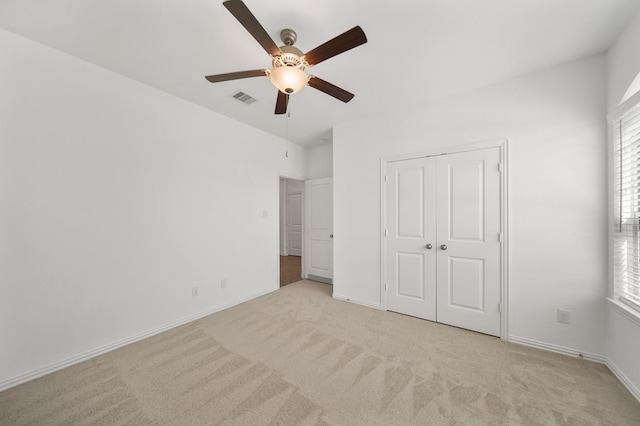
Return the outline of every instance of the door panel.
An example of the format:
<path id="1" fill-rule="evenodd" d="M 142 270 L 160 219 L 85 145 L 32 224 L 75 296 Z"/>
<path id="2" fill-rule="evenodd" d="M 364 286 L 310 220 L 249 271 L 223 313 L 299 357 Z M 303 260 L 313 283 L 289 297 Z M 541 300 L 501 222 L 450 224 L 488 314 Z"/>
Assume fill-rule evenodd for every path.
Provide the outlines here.
<path id="1" fill-rule="evenodd" d="M 481 312 L 485 311 L 484 294 L 484 261 L 481 259 L 473 259 L 449 257 L 449 275 L 450 279 L 449 288 L 449 305 L 457 308 L 470 309 Z"/>
<path id="2" fill-rule="evenodd" d="M 500 156 L 498 148 L 459 153 L 438 157 L 438 240 L 437 277 L 438 321 L 448 324 L 496 336 L 500 336 L 500 315 L 499 308 L 501 289 L 500 264 L 500 173 L 498 167 Z M 447 246 L 446 250 L 439 248 L 443 244 Z"/>
<path id="3" fill-rule="evenodd" d="M 397 170 L 396 176 L 397 182 L 397 218 L 396 222 L 397 228 L 396 232 L 398 237 L 411 238 L 424 238 L 424 179 L 424 167 L 419 167 L 402 170 Z"/>
<path id="4" fill-rule="evenodd" d="M 305 236 L 305 277 L 312 275 L 330 280 L 333 278 L 333 254 L 332 189 L 332 177 L 323 179 L 309 180 L 305 183 L 306 208 L 305 213 L 306 217 L 305 224 L 306 229 Z"/>
<path id="5" fill-rule="evenodd" d="M 435 205 L 435 163 L 422 159 L 390 163 L 388 170 L 388 192 L 387 215 L 388 219 L 387 256 L 387 309 L 429 320 L 436 320 L 436 289 L 435 250 L 425 249 L 428 243 L 435 245 L 435 211 L 429 207 Z"/>
<path id="6" fill-rule="evenodd" d="M 313 256 L 310 256 L 309 267 L 317 272 L 313 275 L 318 275 L 317 271 L 323 271 L 325 275 L 330 273 L 331 264 L 330 260 L 331 250 L 331 245 L 329 241 L 323 240 L 311 239 L 311 247 L 310 251 Z"/>
<path id="7" fill-rule="evenodd" d="M 310 225 L 312 230 L 327 230 L 331 227 L 329 225 L 331 221 L 331 212 L 330 205 L 327 201 L 330 197 L 331 189 L 330 184 L 325 184 L 311 183 L 309 197 L 311 201 L 311 211 L 310 209 L 311 216 Z"/>
<path id="8" fill-rule="evenodd" d="M 420 254 L 398 252 L 396 261 L 397 267 L 397 295 L 416 299 L 420 301 L 424 301 L 424 256 Z"/>
<path id="9" fill-rule="evenodd" d="M 449 205 L 449 234 L 451 240 L 464 241 L 484 241 L 484 231 L 484 163 L 475 161 L 458 161 L 452 164 L 446 164 L 448 181 L 446 188 Z"/>

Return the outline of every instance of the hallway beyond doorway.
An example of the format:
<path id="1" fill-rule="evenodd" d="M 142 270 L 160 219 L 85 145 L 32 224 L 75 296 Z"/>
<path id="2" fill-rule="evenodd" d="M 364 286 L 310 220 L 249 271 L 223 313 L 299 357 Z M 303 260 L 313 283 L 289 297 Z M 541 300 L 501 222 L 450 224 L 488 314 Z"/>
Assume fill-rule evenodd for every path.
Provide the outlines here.
<path id="1" fill-rule="evenodd" d="M 296 256 L 291 255 L 289 256 L 280 256 L 280 287 L 302 280 L 301 273 L 301 256 Z"/>

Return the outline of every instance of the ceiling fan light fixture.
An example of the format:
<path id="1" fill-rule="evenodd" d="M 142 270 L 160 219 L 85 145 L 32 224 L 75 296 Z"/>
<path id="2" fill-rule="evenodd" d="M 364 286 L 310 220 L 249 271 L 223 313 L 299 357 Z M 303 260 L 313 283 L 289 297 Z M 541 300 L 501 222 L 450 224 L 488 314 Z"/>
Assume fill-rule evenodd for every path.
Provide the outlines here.
<path id="1" fill-rule="evenodd" d="M 299 68 L 292 66 L 283 66 L 272 69 L 269 76 L 271 82 L 277 89 L 286 94 L 292 94 L 297 92 L 307 85 L 309 78 L 305 72 Z"/>
<path id="2" fill-rule="evenodd" d="M 285 114 L 287 110 L 289 95 L 297 92 L 307 85 L 345 103 L 351 101 L 353 94 L 313 75 L 307 75 L 304 70 L 326 60 L 368 42 L 361 26 L 356 26 L 311 50 L 304 53 L 293 45 L 297 40 L 297 33 L 291 29 L 282 30 L 280 36 L 284 45 L 279 47 L 248 8 L 242 0 L 224 0 L 223 5 L 262 47 L 272 60 L 272 69 L 259 69 L 204 76 L 209 82 L 214 83 L 256 77 L 269 76 L 271 82 L 278 90 L 274 114 Z"/>

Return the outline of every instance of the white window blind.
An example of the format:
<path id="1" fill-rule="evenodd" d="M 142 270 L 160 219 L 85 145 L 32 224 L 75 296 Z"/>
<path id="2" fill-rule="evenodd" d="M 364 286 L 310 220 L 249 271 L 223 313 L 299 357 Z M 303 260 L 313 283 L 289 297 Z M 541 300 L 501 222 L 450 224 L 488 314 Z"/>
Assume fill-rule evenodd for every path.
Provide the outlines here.
<path id="1" fill-rule="evenodd" d="M 628 109 L 610 123 L 613 132 L 614 168 L 614 292 L 613 296 L 640 311 L 640 140 L 640 104 L 636 104 Z"/>

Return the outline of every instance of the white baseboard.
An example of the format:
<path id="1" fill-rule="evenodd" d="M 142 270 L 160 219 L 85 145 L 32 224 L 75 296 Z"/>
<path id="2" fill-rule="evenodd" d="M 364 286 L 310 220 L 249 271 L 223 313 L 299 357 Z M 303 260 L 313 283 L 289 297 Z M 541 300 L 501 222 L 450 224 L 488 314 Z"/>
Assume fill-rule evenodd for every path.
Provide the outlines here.
<path id="1" fill-rule="evenodd" d="M 333 285 L 333 279 L 319 276 L 311 274 L 307 274 L 307 277 L 304 278 L 309 280 Z"/>
<path id="2" fill-rule="evenodd" d="M 516 343 L 536 348 L 567 355 L 605 364 L 607 360 L 604 356 L 576 350 L 560 346 L 534 340 L 511 335 L 508 339 L 509 342 Z"/>
<path id="3" fill-rule="evenodd" d="M 607 366 L 612 372 L 623 384 L 640 403 L 640 389 L 633 384 L 628 378 L 611 360 L 607 359 L 606 364 Z"/>
<path id="4" fill-rule="evenodd" d="M 274 288 L 237 299 L 197 313 L 179 320 L 151 330 L 122 339 L 112 343 L 78 355 L 32 371 L 20 375 L 0 382 L 0 392 L 10 388 L 82 362 L 103 354 L 169 330 L 239 304 L 275 291 L 278 288 Z"/>
<path id="5" fill-rule="evenodd" d="M 364 306 L 380 310 L 382 309 L 380 304 L 376 304 L 371 302 L 338 294 L 334 292 L 332 296 L 335 299 L 345 301 Z"/>

